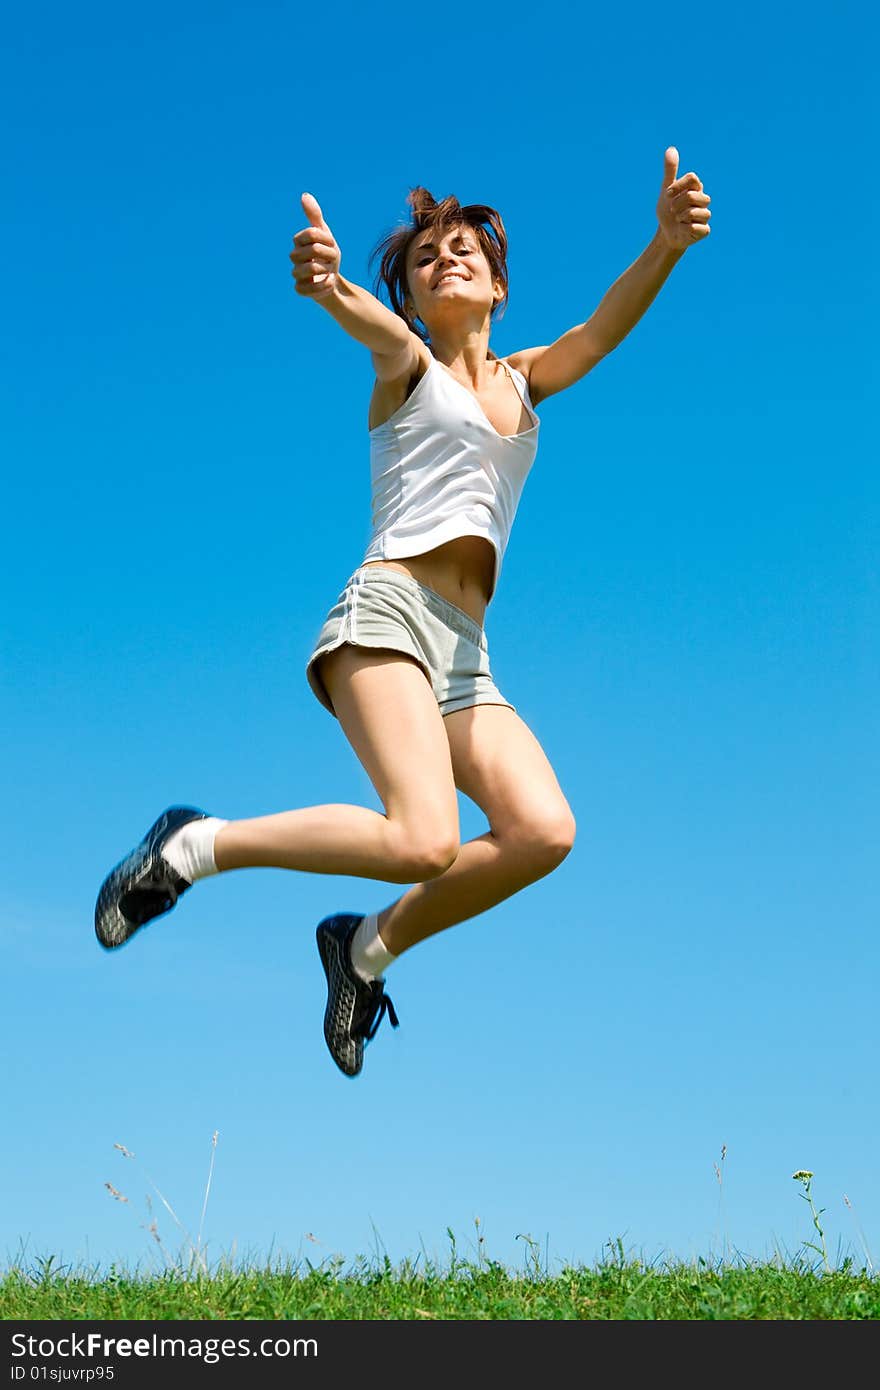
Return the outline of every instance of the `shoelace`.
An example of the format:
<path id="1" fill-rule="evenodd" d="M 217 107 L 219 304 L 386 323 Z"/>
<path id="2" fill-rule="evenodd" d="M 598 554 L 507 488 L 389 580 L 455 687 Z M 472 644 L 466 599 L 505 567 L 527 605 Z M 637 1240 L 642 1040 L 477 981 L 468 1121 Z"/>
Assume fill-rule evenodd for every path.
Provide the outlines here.
<path id="1" fill-rule="evenodd" d="M 371 1040 L 375 1035 L 387 1011 L 391 1027 L 398 1028 L 399 1022 L 392 1001 L 384 992 L 384 987 L 380 987 L 379 993 L 375 1000 L 371 1012 L 366 1015 L 355 1031 L 355 1036 L 361 1036 L 366 1040 Z"/>

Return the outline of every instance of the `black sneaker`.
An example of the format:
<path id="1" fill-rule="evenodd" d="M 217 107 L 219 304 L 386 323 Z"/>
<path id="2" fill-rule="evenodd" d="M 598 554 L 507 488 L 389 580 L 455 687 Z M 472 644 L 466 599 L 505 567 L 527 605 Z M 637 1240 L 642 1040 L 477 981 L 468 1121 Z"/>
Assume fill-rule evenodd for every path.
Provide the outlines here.
<path id="1" fill-rule="evenodd" d="M 316 936 L 322 964 L 327 978 L 328 998 L 324 1016 L 324 1036 L 334 1062 L 347 1076 L 354 1077 L 361 1071 L 365 1043 L 373 1038 L 386 1012 L 393 1027 L 398 1027 L 398 1020 L 392 1002 L 386 994 L 382 980 L 364 981 L 351 965 L 350 947 L 353 935 L 363 918 L 363 914 L 338 914 L 322 920 L 317 929 Z"/>
<path id="2" fill-rule="evenodd" d="M 208 813 L 193 807 L 173 806 L 164 811 L 149 829 L 140 844 L 110 872 L 101 886 L 95 907 L 95 932 L 103 947 L 112 949 L 123 945 L 140 926 L 171 909 L 180 895 L 193 886 L 162 857 L 161 850 L 174 831 L 194 820 L 207 817 Z"/>

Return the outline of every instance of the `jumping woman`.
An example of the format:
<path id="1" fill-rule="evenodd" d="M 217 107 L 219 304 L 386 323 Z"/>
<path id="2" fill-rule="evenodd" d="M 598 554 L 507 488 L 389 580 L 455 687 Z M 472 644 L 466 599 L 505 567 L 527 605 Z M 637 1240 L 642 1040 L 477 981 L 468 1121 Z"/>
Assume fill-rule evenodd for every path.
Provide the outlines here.
<path id="1" fill-rule="evenodd" d="M 317 698 L 338 721 L 384 806 L 384 813 L 353 805 L 331 803 L 233 822 L 186 805 L 169 807 L 102 883 L 94 913 L 97 937 L 105 948 L 119 948 L 143 924 L 168 911 L 197 878 L 260 865 L 413 885 L 379 913 L 331 915 L 317 925 L 317 943 L 328 987 L 323 1030 L 333 1060 L 348 1077 L 361 1072 L 364 1048 L 387 1012 L 394 1028 L 398 1020 L 384 988 L 384 974 L 400 955 L 432 935 L 476 916 L 551 872 L 568 855 L 575 838 L 575 818 L 540 743 L 493 681 L 483 618 L 493 596 L 523 486 L 535 459 L 540 425 L 535 406 L 581 379 L 619 343 L 641 317 L 688 246 L 709 234 L 709 198 L 695 173 L 677 177 L 678 151 L 667 149 L 656 233 L 646 250 L 612 286 L 592 316 L 551 343 L 499 358 L 489 349 L 491 322 L 508 298 L 507 237 L 497 210 L 448 197 L 438 204 L 422 186 L 409 194 L 412 221 L 391 231 L 372 252 L 393 309 L 340 274 L 341 252 L 314 196 L 301 195 L 308 225 L 294 235 L 291 256 L 296 293 L 322 306 L 349 335 L 369 349 L 376 378 L 369 410 L 373 531 L 365 554 L 328 613 L 306 665 L 306 676 Z M 461 845 L 456 788 L 483 809 L 490 829 Z"/>

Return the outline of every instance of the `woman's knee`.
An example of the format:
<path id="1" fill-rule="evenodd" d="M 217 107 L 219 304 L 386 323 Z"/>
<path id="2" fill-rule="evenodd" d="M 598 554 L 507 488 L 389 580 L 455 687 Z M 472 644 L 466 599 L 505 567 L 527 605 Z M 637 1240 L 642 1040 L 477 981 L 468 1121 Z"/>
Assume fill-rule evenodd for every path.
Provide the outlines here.
<path id="1" fill-rule="evenodd" d="M 460 837 L 458 828 L 439 824 L 433 828 L 424 824 L 416 828 L 402 824 L 398 829 L 396 858 L 403 876 L 402 881 L 411 882 L 421 882 L 438 877 L 454 863 L 460 851 Z"/>
<path id="2" fill-rule="evenodd" d="M 561 864 L 573 848 L 577 828 L 574 816 L 568 808 L 546 813 L 547 814 L 530 816 L 508 830 L 505 839 L 515 852 L 534 867 L 539 874 L 544 874 Z"/>

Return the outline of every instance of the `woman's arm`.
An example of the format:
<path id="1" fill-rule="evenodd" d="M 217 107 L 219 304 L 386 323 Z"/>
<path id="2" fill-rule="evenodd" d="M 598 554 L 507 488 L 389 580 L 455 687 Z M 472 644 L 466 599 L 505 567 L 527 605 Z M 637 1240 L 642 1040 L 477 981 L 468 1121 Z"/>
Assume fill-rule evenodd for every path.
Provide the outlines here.
<path id="1" fill-rule="evenodd" d="M 565 333 L 550 346 L 526 350 L 514 356 L 526 360 L 533 404 L 572 385 L 619 345 L 648 309 L 689 245 L 709 235 L 709 198 L 695 172 L 676 179 L 679 151 L 670 146 L 665 155 L 663 186 L 657 206 L 658 229 L 645 250 L 612 285 L 588 320 Z"/>
<path id="2" fill-rule="evenodd" d="M 337 275 L 332 290 L 318 301 L 350 336 L 367 347 L 375 354 L 383 356 L 396 356 L 409 346 L 413 335 L 402 319 L 387 308 L 367 290 Z"/>
<path id="3" fill-rule="evenodd" d="M 310 225 L 294 234 L 294 251 L 289 253 L 298 294 L 313 299 L 328 311 L 347 333 L 379 356 L 398 358 L 404 349 L 409 349 L 413 335 L 403 320 L 384 306 L 374 295 L 339 275 L 341 252 L 316 200 L 311 194 L 305 193 L 300 196 Z"/>
<path id="4" fill-rule="evenodd" d="M 655 236 L 644 252 L 611 286 L 590 319 L 570 329 L 547 347 L 526 349 L 514 355 L 517 365 L 526 372 L 533 404 L 568 388 L 583 377 L 619 344 L 643 315 L 656 296 L 682 253 L 666 249 Z"/>

